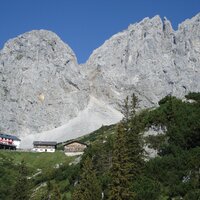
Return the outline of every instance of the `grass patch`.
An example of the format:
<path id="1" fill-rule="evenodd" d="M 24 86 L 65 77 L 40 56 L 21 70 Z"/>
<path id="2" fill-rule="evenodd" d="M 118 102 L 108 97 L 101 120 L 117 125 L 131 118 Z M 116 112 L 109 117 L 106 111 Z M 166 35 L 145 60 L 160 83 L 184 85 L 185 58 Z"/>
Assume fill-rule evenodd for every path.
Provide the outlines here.
<path id="1" fill-rule="evenodd" d="M 23 159 L 28 167 L 34 170 L 41 169 L 43 170 L 47 168 L 48 167 L 54 167 L 58 164 L 64 163 L 68 163 L 72 161 L 73 159 L 72 157 L 68 157 L 62 152 L 57 151 L 54 153 L 48 153 L 26 152 L 8 151 L 1 151 L 0 154 L 0 159 L 2 156 L 10 159 L 14 162 L 12 163 L 19 164 Z"/>

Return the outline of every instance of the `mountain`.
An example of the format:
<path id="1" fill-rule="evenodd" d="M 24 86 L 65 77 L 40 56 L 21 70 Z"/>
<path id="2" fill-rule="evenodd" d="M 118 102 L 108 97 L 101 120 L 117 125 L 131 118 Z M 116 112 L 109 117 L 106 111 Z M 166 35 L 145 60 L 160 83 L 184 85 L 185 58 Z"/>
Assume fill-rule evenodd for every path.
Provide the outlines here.
<path id="1" fill-rule="evenodd" d="M 76 137 L 94 130 L 104 124 L 116 123 L 121 118 L 121 114 L 117 111 L 100 101 L 90 95 L 88 81 L 82 75 L 75 55 L 69 46 L 63 43 L 57 35 L 49 31 L 43 30 L 33 31 L 24 34 L 7 42 L 0 53 L 0 78 L 1 82 L 0 91 L 0 101 L 1 105 L 0 110 L 0 128 L 3 132 L 20 136 L 23 147 L 30 147 L 33 140 L 56 140 L 61 141 L 65 139 Z"/>
<path id="2" fill-rule="evenodd" d="M 194 17 L 185 21 L 179 25 L 178 30 L 173 30 L 171 24 L 166 18 L 163 20 L 158 16 L 151 18 L 146 18 L 140 22 L 129 26 L 128 29 L 113 36 L 100 47 L 94 51 L 86 63 L 82 65 L 78 64 L 75 54 L 70 47 L 62 42 L 60 38 L 53 32 L 44 30 L 36 30 L 28 32 L 8 41 L 0 52 L 0 79 L 1 83 L 0 88 L 0 130 L 5 133 L 19 135 L 22 139 L 22 147 L 30 147 L 33 140 L 54 140 L 61 141 L 77 137 L 93 131 L 101 126 L 118 122 L 122 117 L 120 110 L 120 104 L 122 104 L 124 98 L 134 92 L 140 98 L 140 108 L 145 108 L 155 106 L 160 99 L 169 94 L 182 97 L 190 91 L 196 92 L 200 91 L 200 81 L 199 77 L 200 71 L 200 13 Z"/>
<path id="3" fill-rule="evenodd" d="M 180 24 L 177 31 L 173 31 L 171 24 L 166 18 L 162 21 L 160 17 L 156 15 L 153 19 L 146 18 L 140 22 L 129 26 L 128 29 L 115 35 L 105 42 L 100 48 L 96 49 L 90 57 L 86 64 L 87 72 L 90 82 L 92 93 L 96 96 L 112 105 L 116 106 L 117 102 L 133 92 L 138 96 L 141 101 L 141 107 L 148 107 L 153 106 L 163 97 L 169 94 L 172 94 L 179 97 L 182 97 L 190 91 L 200 91 L 200 85 L 199 77 L 200 71 L 200 62 L 199 58 L 200 52 L 200 32 L 200 14 Z"/>

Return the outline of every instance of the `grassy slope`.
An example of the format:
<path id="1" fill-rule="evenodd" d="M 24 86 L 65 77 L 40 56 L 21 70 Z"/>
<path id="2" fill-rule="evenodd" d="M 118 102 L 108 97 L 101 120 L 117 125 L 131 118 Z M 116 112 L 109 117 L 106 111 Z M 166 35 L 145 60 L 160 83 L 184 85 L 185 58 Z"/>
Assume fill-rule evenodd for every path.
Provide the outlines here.
<path id="1" fill-rule="evenodd" d="M 70 162 L 71 162 L 77 157 L 68 157 L 61 151 L 57 151 L 54 153 L 46 153 L 26 152 L 8 151 L 0 150 L 0 166 L 3 170 L 0 174 L 0 199 L 12 199 L 8 196 L 3 196 L 7 189 L 6 189 L 9 184 L 9 188 L 13 188 L 18 172 L 18 165 L 24 160 L 28 168 L 29 173 L 29 177 L 31 177 L 38 172 L 38 169 L 40 169 L 42 173 L 33 178 L 34 183 L 32 189 L 38 191 L 34 193 L 34 197 L 31 199 L 40 199 L 41 194 L 46 191 L 46 186 L 40 187 L 44 182 L 45 184 L 48 179 L 53 185 L 57 184 L 62 193 L 68 189 L 65 188 L 69 187 L 69 180 L 64 176 L 70 176 L 71 171 L 68 167 L 64 167 L 60 170 L 54 168 L 59 164 L 64 164 L 64 166 L 68 166 Z M 99 129 L 89 134 L 84 136 L 76 139 L 84 143 L 91 144 L 106 139 L 109 135 L 114 134 L 115 130 L 115 124 L 110 126 L 103 126 Z M 70 189 L 67 190 L 69 191 L 64 194 L 70 197 Z M 65 142 L 59 145 L 59 149 L 62 149 Z M 53 177 L 56 173 L 57 177 Z M 35 189 L 39 187 L 41 189 Z"/>
<path id="2" fill-rule="evenodd" d="M 28 167 L 32 169 L 34 171 L 38 169 L 40 169 L 44 170 L 48 167 L 54 167 L 58 164 L 60 164 L 65 162 L 69 162 L 73 159 L 69 157 L 68 157 L 62 152 L 48 153 L 43 153 L 29 152 L 25 152 L 7 151 L 1 151 L 0 153 L 0 157 L 3 156 L 10 157 L 8 158 L 12 159 L 15 164 L 19 164 L 22 160 L 24 160 Z"/>
<path id="3" fill-rule="evenodd" d="M 0 199 L 5 200 L 11 200 L 12 198 L 11 194 L 7 192 L 8 186 L 12 190 L 16 181 L 18 174 L 18 169 L 20 164 L 22 160 L 24 160 L 28 169 L 28 177 L 32 177 L 30 180 L 32 186 L 31 189 L 32 193 L 37 188 L 41 188 L 34 193 L 34 199 L 40 199 L 40 195 L 46 191 L 46 181 L 49 180 L 53 183 L 57 173 L 58 169 L 55 167 L 59 165 L 69 166 L 69 163 L 75 159 L 74 157 L 67 157 L 63 152 L 47 153 L 24 152 L 8 151 L 0 151 L 0 169 L 1 167 L 0 176 Z M 38 172 L 38 168 L 42 172 L 36 176 L 32 176 Z M 44 185 L 43 188 L 39 186 Z"/>

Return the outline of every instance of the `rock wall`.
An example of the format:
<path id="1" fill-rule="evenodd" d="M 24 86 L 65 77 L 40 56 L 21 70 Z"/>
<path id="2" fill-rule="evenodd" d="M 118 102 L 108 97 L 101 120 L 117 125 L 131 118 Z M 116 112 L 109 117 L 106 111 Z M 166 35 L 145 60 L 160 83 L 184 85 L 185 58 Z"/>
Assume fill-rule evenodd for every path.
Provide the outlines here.
<path id="1" fill-rule="evenodd" d="M 90 89 L 93 94 L 101 98 L 111 104 L 115 106 L 128 95 L 134 92 L 138 96 L 139 96 L 141 107 L 147 107 L 154 106 L 163 97 L 170 94 L 180 97 L 182 97 L 190 91 L 200 91 L 200 81 L 199 77 L 200 73 L 200 62 L 199 58 L 200 54 L 200 15 L 198 15 L 193 18 L 182 23 L 179 27 L 177 31 L 173 31 L 171 24 L 166 18 L 162 21 L 160 17 L 156 15 L 153 19 L 146 18 L 140 22 L 129 26 L 128 29 L 115 35 L 105 42 L 100 48 L 96 49 L 90 57 L 86 64 L 87 72 L 90 82 Z"/>
<path id="2" fill-rule="evenodd" d="M 65 140 L 85 134 L 100 127 L 104 123 L 110 124 L 120 120 L 122 116 L 119 111 L 124 98 L 134 92 L 140 98 L 140 108 L 156 106 L 158 101 L 165 96 L 169 94 L 182 97 L 190 91 L 200 92 L 200 13 L 194 17 L 185 21 L 179 25 L 178 30 L 173 30 L 171 24 L 166 18 L 162 20 L 158 15 L 151 19 L 147 18 L 138 23 L 129 26 L 128 29 L 113 36 L 100 47 L 94 51 L 88 60 L 84 65 L 78 65 L 76 57 L 70 47 L 62 42 L 58 36 L 50 31 L 42 30 L 33 31 L 26 33 L 8 41 L 0 52 L 0 130 L 4 132 L 17 135 L 22 137 L 31 135 L 32 141 L 35 135 L 41 135 L 42 140 L 49 139 L 46 131 L 50 131 L 53 139 Z M 58 136 L 56 131 L 61 126 Z M 70 130 L 70 133 L 66 133 L 65 130 Z M 84 126 L 84 131 L 80 128 Z M 94 119 L 98 119 L 94 123 Z M 69 126 L 73 123 L 73 127 Z"/>
<path id="3" fill-rule="evenodd" d="M 2 131 L 10 133 L 22 134 L 37 133 L 45 130 L 49 130 L 65 124 L 72 118 L 76 117 L 80 111 L 84 109 L 88 103 L 89 99 L 88 93 L 84 91 L 86 85 L 84 80 L 80 75 L 79 69 L 75 55 L 71 49 L 65 44 L 53 33 L 49 31 L 39 30 L 41 31 L 31 31 L 7 42 L 0 54 L 0 80 L 1 84 L 0 89 L 0 127 Z"/>

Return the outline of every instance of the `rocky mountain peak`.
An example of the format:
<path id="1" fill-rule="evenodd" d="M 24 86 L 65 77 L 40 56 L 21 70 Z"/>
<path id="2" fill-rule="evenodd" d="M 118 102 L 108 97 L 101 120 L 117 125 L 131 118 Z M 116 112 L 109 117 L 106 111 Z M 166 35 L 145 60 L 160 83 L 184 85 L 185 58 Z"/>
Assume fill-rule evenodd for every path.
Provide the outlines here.
<path id="1" fill-rule="evenodd" d="M 84 108 L 87 104 L 89 99 L 88 94 L 82 92 L 80 88 L 84 88 L 85 83 L 82 83 L 82 79 L 79 70 L 75 55 L 69 46 L 64 43 L 56 34 L 50 31 L 40 30 L 36 30 L 34 31 L 28 32 L 13 39 L 8 41 L 5 45 L 0 54 L 0 79 L 1 83 L 0 92 L 0 101 L 1 103 L 0 112 L 5 114 L 0 115 L 1 123 L 1 130 L 7 132 L 19 134 L 25 134 L 41 132 L 45 130 L 49 130 L 62 125 L 73 117 L 77 116 L 78 112 Z M 83 98 L 82 103 L 78 102 Z"/>
<path id="2" fill-rule="evenodd" d="M 197 27 L 198 26 L 200 21 L 200 13 L 198 13 L 198 14 L 191 18 L 192 19 L 187 19 L 180 24 L 179 23 L 178 29 L 183 29 L 189 27 L 194 26 L 195 23 Z"/>
<path id="3" fill-rule="evenodd" d="M 92 77 L 90 81 L 91 89 L 94 94 L 110 104 L 114 105 L 123 100 L 125 96 L 133 92 L 141 98 L 140 105 L 142 107 L 154 106 L 162 97 L 171 94 L 181 97 L 189 91 L 199 91 L 200 85 L 195 83 L 199 82 L 197 79 L 197 74 L 199 71 L 199 67 L 197 63 L 199 63 L 198 55 L 199 41 L 199 29 L 198 15 L 189 22 L 189 21 L 184 22 L 177 31 L 174 31 L 170 22 L 166 18 L 162 21 L 158 15 L 152 18 L 146 18 L 140 22 L 129 26 L 128 29 L 115 35 L 105 42 L 100 48 L 96 49 L 90 57 L 86 64 L 86 67 L 88 71 L 88 77 Z M 101 81 L 105 84 L 101 86 Z"/>
<path id="4" fill-rule="evenodd" d="M 31 59 L 34 61 L 40 62 L 41 60 L 45 60 L 49 62 L 52 62 L 56 64 L 60 64 L 62 60 L 62 62 L 72 62 L 77 65 L 77 60 L 75 55 L 71 48 L 66 44 L 54 33 L 50 31 L 44 30 L 35 30 L 28 32 L 8 41 L 4 46 L 4 47 L 1 52 L 1 56 L 5 55 L 4 54 L 8 55 L 9 54 L 10 59 L 12 59 L 18 61 L 24 58 L 27 59 Z"/>
<path id="5" fill-rule="evenodd" d="M 32 31 L 19 36 L 7 42 L 0 53 L 0 114 L 0 129 L 8 133 L 19 135 L 25 135 L 24 140 L 30 145 L 32 140 L 36 139 L 49 139 L 61 141 L 83 135 L 98 128 L 103 125 L 114 123 L 121 119 L 120 106 L 127 95 L 136 94 L 140 101 L 140 108 L 146 108 L 157 106 L 157 102 L 165 96 L 170 94 L 178 97 L 182 97 L 190 91 L 196 92 L 200 91 L 200 13 L 197 16 L 180 24 L 178 30 L 173 30 L 171 23 L 167 18 L 162 19 L 158 16 L 151 18 L 146 18 L 140 22 L 131 25 L 125 30 L 116 34 L 109 39 L 100 47 L 94 51 L 85 64 L 79 66 L 75 55 L 69 46 L 63 43 L 57 35 L 49 31 L 41 30 Z"/>

